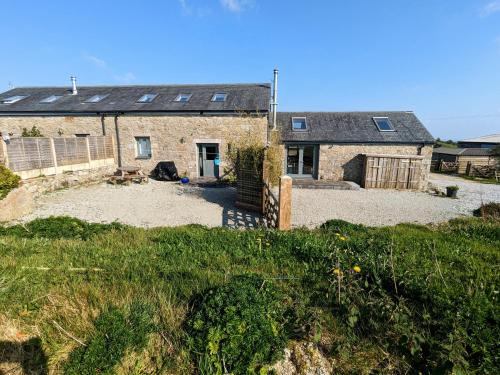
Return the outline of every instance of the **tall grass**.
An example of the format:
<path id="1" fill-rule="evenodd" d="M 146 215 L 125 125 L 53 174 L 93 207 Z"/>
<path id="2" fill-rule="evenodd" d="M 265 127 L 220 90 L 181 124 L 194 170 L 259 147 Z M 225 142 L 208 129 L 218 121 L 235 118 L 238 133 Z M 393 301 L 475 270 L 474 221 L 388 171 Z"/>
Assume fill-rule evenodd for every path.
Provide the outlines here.
<path id="1" fill-rule="evenodd" d="M 240 231 L 221 228 L 209 229 L 198 226 L 149 229 L 103 225 L 98 228 L 79 223 L 76 232 L 51 230 L 59 226 L 71 228 L 72 219 L 48 219 L 35 225 L 0 230 L 0 341 L 21 342 L 33 337 L 40 337 L 50 370 L 59 373 L 71 368 L 74 358 L 85 358 L 82 354 L 107 328 L 102 317 L 113 311 L 113 323 L 126 328 L 122 337 L 130 337 L 128 332 L 144 332 L 144 341 L 137 345 L 127 338 L 114 353 L 118 353 L 109 371 L 119 373 L 192 373 L 197 372 L 185 330 L 185 321 L 193 307 L 192 298 L 212 288 L 228 283 L 233 276 L 253 274 L 272 282 L 286 294 L 295 310 L 293 326 L 294 338 L 315 341 L 329 358 L 334 359 L 339 373 L 455 371 L 498 374 L 499 364 L 496 342 L 500 336 L 498 316 L 498 269 L 500 254 L 500 223 L 478 219 L 458 220 L 438 226 L 403 225 L 385 228 L 368 228 L 334 221 L 317 230 L 298 229 L 290 232 L 266 231 Z M 129 312 L 135 305 L 148 306 L 150 330 L 130 323 Z"/>

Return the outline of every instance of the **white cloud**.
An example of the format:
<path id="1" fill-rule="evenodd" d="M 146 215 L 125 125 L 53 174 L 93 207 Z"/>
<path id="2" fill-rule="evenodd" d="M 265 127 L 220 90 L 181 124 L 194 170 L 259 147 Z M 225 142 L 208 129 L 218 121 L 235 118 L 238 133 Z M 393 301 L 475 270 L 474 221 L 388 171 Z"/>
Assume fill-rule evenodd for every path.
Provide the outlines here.
<path id="1" fill-rule="evenodd" d="M 193 5 L 191 1 L 185 0 L 178 0 L 184 14 L 190 16 L 195 16 L 201 18 L 211 14 L 211 9 L 201 5 Z"/>
<path id="2" fill-rule="evenodd" d="M 253 7 L 254 3 L 253 0 L 220 0 L 221 5 L 225 8 L 232 12 L 239 13 L 243 11 Z"/>
<path id="3" fill-rule="evenodd" d="M 131 72 L 127 72 L 127 73 L 119 75 L 113 75 L 113 78 L 117 81 L 123 83 L 129 83 L 133 82 L 136 78 L 136 76 Z"/>
<path id="4" fill-rule="evenodd" d="M 179 0 L 179 3 L 184 13 L 189 14 L 189 15 L 192 14 L 192 8 L 188 5 L 187 0 Z"/>
<path id="5" fill-rule="evenodd" d="M 484 17 L 486 17 L 494 13 L 500 12 L 500 0 L 494 0 L 484 6 L 481 10 L 481 15 Z"/>
<path id="6" fill-rule="evenodd" d="M 98 68 L 102 70 L 112 77 L 115 81 L 123 83 L 129 83 L 135 80 L 136 76 L 131 72 L 127 72 L 123 74 L 118 74 L 110 67 L 106 61 L 100 58 L 93 55 L 86 53 L 82 54 L 84 60 L 88 62 Z"/>
<path id="7" fill-rule="evenodd" d="M 107 63 L 104 60 L 92 55 L 86 54 L 84 54 L 83 57 L 85 60 L 100 68 L 105 68 L 107 67 Z"/>

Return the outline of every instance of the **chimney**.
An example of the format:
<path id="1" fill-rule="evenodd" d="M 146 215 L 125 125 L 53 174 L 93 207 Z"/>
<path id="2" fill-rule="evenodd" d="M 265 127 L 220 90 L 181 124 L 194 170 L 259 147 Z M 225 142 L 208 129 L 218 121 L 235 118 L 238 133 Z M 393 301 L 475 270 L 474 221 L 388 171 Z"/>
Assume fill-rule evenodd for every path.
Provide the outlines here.
<path id="1" fill-rule="evenodd" d="M 271 102 L 272 110 L 272 130 L 276 130 L 277 122 L 277 109 L 278 101 L 277 103 L 278 93 L 278 86 L 277 88 L 278 82 L 278 69 L 274 69 L 273 91 L 272 96 L 272 104 Z"/>
<path id="2" fill-rule="evenodd" d="M 78 93 L 76 83 L 76 78 L 75 76 L 71 76 L 72 88 L 72 95 L 77 95 Z"/>

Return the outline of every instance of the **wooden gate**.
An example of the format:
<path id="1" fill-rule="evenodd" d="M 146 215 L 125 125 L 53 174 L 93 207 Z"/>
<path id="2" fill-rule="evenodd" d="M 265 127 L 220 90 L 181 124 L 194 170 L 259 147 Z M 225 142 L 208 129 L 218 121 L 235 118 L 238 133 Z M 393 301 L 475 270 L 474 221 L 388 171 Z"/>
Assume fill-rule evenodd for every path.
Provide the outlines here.
<path id="1" fill-rule="evenodd" d="M 391 155 L 365 154 L 363 179 L 362 184 L 364 188 L 402 189 L 420 190 L 423 186 L 424 175 L 424 169 L 423 156 L 411 155 Z"/>

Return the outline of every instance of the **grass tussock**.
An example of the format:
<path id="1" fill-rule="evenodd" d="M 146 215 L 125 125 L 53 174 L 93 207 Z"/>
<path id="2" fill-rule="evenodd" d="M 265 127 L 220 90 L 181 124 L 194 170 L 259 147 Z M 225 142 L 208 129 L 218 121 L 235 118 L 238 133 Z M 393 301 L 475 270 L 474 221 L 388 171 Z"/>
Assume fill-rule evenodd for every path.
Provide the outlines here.
<path id="1" fill-rule="evenodd" d="M 9 364 L 8 354 L 30 371 L 61 373 L 164 373 L 169 374 L 214 373 L 265 373 L 270 363 L 280 356 L 284 340 L 315 342 L 339 373 L 404 373 L 413 372 L 498 373 L 497 339 L 500 335 L 498 312 L 500 225 L 498 221 L 475 218 L 455 220 L 438 226 L 401 225 L 384 228 L 369 228 L 333 220 L 317 230 L 298 229 L 288 232 L 255 230 L 243 231 L 195 226 L 146 230 L 118 225 L 91 224 L 68 218 L 53 218 L 0 230 L 0 360 Z M 242 276 L 251 281 L 235 288 Z M 255 354 L 266 346 L 268 356 Z M 257 323 L 264 316 L 271 317 L 266 324 Z M 230 362 L 229 358 L 246 358 L 244 362 Z"/>

